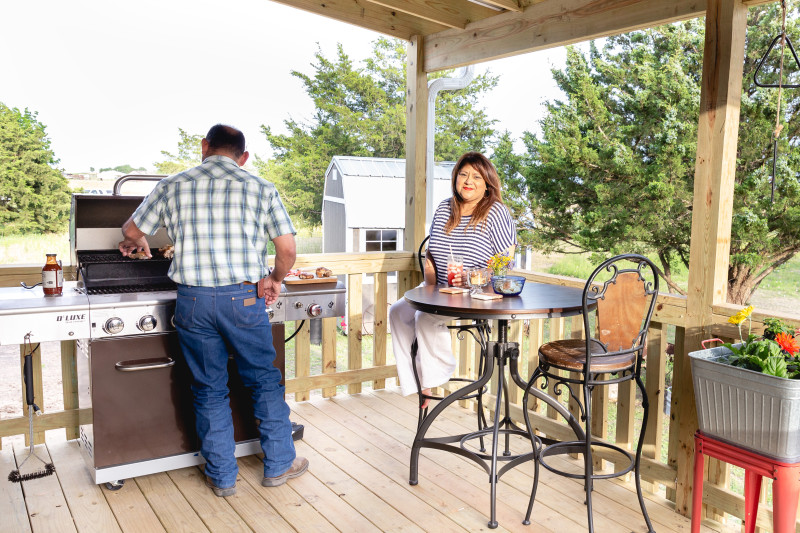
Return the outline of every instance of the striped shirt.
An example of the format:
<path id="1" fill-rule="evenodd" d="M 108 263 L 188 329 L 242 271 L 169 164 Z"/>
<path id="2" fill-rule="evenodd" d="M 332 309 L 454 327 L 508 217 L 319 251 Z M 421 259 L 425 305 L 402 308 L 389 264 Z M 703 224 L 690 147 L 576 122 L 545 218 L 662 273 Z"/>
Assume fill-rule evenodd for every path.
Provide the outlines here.
<path id="1" fill-rule="evenodd" d="M 268 242 L 278 236 L 296 233 L 289 217 L 274 185 L 242 169 L 229 157 L 216 155 L 207 157 L 201 165 L 161 180 L 133 214 L 133 221 L 142 232 L 152 235 L 163 225 L 175 246 L 175 253 L 168 275 L 174 281 L 180 284 L 211 287 L 229 285 L 246 281 L 255 282 L 268 274 Z"/>
<path id="2" fill-rule="evenodd" d="M 464 268 L 487 267 L 487 261 L 491 256 L 505 251 L 517 244 L 515 224 L 506 206 L 498 202 L 492 205 L 484 223 L 466 229 L 472 216 L 462 216 L 459 224 L 447 235 L 444 229 L 451 213 L 450 198 L 442 201 L 437 208 L 432 221 L 430 233 L 429 249 L 434 259 L 437 273 L 437 284 L 447 284 L 447 261 L 451 253 L 463 257 Z"/>

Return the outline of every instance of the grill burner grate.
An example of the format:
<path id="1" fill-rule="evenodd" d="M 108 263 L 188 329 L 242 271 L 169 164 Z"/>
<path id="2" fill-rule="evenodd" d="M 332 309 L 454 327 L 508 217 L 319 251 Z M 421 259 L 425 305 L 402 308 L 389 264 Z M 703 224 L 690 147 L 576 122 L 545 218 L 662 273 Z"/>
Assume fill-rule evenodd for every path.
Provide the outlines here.
<path id="1" fill-rule="evenodd" d="M 150 259 L 141 260 L 122 256 L 120 253 L 104 253 L 80 254 L 80 261 L 84 264 L 94 264 L 101 263 L 105 264 L 118 263 L 124 263 L 150 261 L 163 262 L 168 262 L 172 260 L 159 257 L 158 251 L 154 251 L 153 257 Z"/>
<path id="2" fill-rule="evenodd" d="M 98 294 L 132 293 L 147 291 L 175 290 L 176 286 L 167 275 L 172 259 L 166 259 L 155 250 L 153 258 L 144 260 L 134 259 L 123 257 L 119 250 L 96 250 L 78 251 L 77 256 L 79 268 L 79 274 L 84 283 L 86 294 Z"/>
<path id="3" fill-rule="evenodd" d="M 151 292 L 160 291 L 174 291 L 177 286 L 173 283 L 163 283 L 144 286 L 140 285 L 130 285 L 118 286 L 98 287 L 84 288 L 80 291 L 90 295 L 103 295 L 129 293 Z"/>

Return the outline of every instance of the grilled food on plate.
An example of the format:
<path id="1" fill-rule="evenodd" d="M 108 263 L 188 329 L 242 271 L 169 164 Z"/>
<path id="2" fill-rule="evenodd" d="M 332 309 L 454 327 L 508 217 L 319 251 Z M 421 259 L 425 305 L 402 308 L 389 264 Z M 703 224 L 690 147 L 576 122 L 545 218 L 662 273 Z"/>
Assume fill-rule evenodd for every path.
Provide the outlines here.
<path id="1" fill-rule="evenodd" d="M 330 277 L 332 276 L 332 272 L 331 270 L 324 267 L 318 267 L 315 272 L 317 278 L 325 278 Z"/>

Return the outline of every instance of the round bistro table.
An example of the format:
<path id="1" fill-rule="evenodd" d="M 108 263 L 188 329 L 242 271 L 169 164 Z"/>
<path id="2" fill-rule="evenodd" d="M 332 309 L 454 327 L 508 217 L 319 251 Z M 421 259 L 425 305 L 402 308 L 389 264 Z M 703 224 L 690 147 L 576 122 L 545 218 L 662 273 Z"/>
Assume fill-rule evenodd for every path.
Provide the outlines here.
<path id="1" fill-rule="evenodd" d="M 481 355 L 484 359 L 484 372 L 477 380 L 448 395 L 434 407 L 418 428 L 411 451 L 409 484 L 418 484 L 419 453 L 422 448 L 440 449 L 463 456 L 481 465 L 490 476 L 490 528 L 496 528 L 496 485 L 499 478 L 510 469 L 534 458 L 534 452 L 512 456 L 509 449 L 511 434 L 530 439 L 528 432 L 517 427 L 511 419 L 505 368 L 508 363 L 511 378 L 524 390 L 528 384 L 518 373 L 519 343 L 507 341 L 508 320 L 554 318 L 572 316 L 582 313 L 582 289 L 530 282 L 526 283 L 520 295 L 491 300 L 473 299 L 468 292 L 453 294 L 439 292 L 443 286 L 424 286 L 415 288 L 405 293 L 405 299 L 417 310 L 429 313 L 483 322 L 490 320 L 498 320 L 496 341 L 483 340 L 483 336 L 475 337 L 481 348 Z M 495 370 L 495 363 L 499 375 L 496 398 L 495 415 L 492 426 L 475 432 L 428 439 L 426 433 L 434 421 L 449 405 L 482 388 L 489 382 Z M 535 386 L 529 393 L 555 409 L 568 423 L 578 438 L 584 438 L 584 433 L 577 419 L 559 402 Z M 491 453 L 484 453 L 467 446 L 467 441 L 492 434 Z M 505 444 L 502 456 L 498 456 L 498 439 L 501 434 L 505 436 Z M 504 417 L 499 416 L 504 398 Z M 505 463 L 498 471 L 498 460 Z"/>

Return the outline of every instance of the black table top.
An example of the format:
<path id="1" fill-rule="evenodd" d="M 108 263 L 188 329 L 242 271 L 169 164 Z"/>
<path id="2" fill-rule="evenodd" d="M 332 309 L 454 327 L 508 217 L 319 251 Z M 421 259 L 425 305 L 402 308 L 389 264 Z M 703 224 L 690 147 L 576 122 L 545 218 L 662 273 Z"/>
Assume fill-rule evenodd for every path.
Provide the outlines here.
<path id="1" fill-rule="evenodd" d="M 416 309 L 429 313 L 462 318 L 483 319 L 496 319 L 505 320 L 547 318 L 573 316 L 582 313 L 582 289 L 533 282 L 527 281 L 520 295 L 491 300 L 483 300 L 472 298 L 468 293 L 450 294 L 438 292 L 444 286 L 427 286 L 414 288 L 405 293 L 405 299 Z"/>

